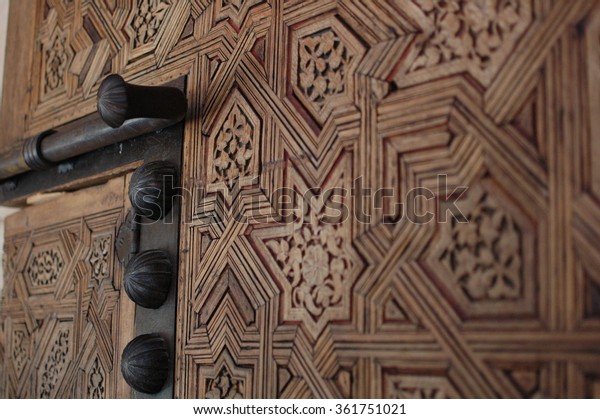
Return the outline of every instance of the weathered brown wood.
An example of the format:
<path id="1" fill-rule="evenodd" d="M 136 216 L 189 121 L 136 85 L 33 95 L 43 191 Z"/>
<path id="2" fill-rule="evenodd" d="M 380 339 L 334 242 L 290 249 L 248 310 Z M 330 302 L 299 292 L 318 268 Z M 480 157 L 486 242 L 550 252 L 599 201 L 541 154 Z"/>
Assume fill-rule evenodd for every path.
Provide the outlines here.
<path id="1" fill-rule="evenodd" d="M 600 0 L 381 0 L 377 1 L 189 0 L 83 1 L 37 0 L 36 43 L 30 65 L 31 89 L 21 135 L 31 135 L 91 113 L 101 75 L 116 72 L 135 84 L 158 85 L 185 75 L 189 106 L 185 129 L 182 182 L 183 194 L 179 268 L 175 396 L 190 397 L 599 397 L 600 325 L 600 171 L 594 163 L 599 157 Z M 417 214 L 441 216 L 455 197 L 466 221 L 418 223 L 395 211 L 400 203 Z M 282 222 L 282 191 L 294 191 L 296 200 L 283 205 L 307 204 Z M 429 199 L 413 200 L 415 188 L 430 191 Z M 348 216 L 329 224 L 324 221 L 339 214 L 342 205 Z M 354 198 L 360 187 L 371 192 L 362 202 Z M 9 341 L 5 341 L 5 358 L 15 362 Z M 75 202 L 66 205 L 65 217 L 79 210 Z M 327 191 L 345 189 L 346 195 L 331 195 Z"/>

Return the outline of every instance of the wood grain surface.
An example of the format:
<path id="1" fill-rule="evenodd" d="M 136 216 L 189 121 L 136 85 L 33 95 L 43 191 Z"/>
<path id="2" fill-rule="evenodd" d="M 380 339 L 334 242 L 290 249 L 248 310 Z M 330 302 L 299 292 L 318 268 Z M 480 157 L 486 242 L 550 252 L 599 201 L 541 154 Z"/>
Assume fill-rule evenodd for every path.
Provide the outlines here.
<path id="1" fill-rule="evenodd" d="M 600 397 L 600 168 L 594 162 L 600 155 L 600 2 L 593 0 L 288 0 L 39 0 L 29 9 L 36 45 L 12 59 L 29 64 L 29 73 L 17 75 L 21 67 L 7 68 L 5 87 L 13 77 L 31 78 L 30 92 L 7 93 L 19 107 L 1 114 L 25 126 L 3 133 L 2 146 L 93 112 L 98 84 L 105 74 L 118 73 L 131 83 L 155 85 L 186 75 L 189 110 L 185 124 L 182 183 L 185 189 L 181 222 L 175 397 Z M 11 376 L 6 394 L 41 395 L 16 384 L 43 361 L 14 348 L 36 326 L 14 318 L 5 321 L 3 377 Z M 19 259 L 8 256 L 9 272 L 27 272 L 24 262 L 36 257 L 38 243 L 29 237 L 21 244 L 33 249 Z M 68 235 L 57 233 L 39 256 L 50 261 Z M 61 327 L 46 327 L 48 342 L 60 344 Z M 8 43 L 26 45 L 27 29 L 17 35 L 13 28 Z M 454 201 L 464 218 L 444 217 Z M 13 14 L 21 13 L 22 2 L 13 1 Z M 433 213 L 430 222 L 414 216 Z M 110 357 L 100 358 L 104 369 Z"/>

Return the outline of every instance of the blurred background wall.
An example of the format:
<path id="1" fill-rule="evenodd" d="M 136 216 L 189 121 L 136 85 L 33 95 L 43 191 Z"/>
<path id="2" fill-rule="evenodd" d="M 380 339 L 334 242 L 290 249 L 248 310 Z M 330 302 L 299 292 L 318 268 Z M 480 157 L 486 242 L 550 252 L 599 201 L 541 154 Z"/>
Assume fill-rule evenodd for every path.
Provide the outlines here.
<path id="1" fill-rule="evenodd" d="M 4 64 L 5 59 L 6 39 L 8 20 L 9 0 L 0 0 L 0 81 L 3 80 Z M 4 262 L 4 219 L 10 214 L 15 211 L 15 209 L 3 207 L 0 206 L 0 250 L 2 253 L 2 262 Z M 0 291 L 4 283 L 3 278 L 3 269 L 4 263 L 0 263 Z M 0 83 L 0 97 L 1 99 L 3 83 Z"/>

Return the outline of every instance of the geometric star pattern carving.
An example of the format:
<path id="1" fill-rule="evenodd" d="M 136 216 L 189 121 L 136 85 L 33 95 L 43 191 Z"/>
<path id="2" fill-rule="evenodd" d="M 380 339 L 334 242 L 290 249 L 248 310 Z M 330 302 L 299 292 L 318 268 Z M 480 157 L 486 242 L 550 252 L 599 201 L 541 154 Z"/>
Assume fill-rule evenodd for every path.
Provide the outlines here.
<path id="1" fill-rule="evenodd" d="M 128 298 L 121 298 L 122 268 L 119 263 L 114 263 L 112 239 L 124 216 L 125 190 L 124 177 L 112 179 L 109 183 L 62 198 L 62 202 L 43 203 L 21 211 L 8 221 L 6 241 L 17 248 L 11 255 L 14 264 L 6 273 L 0 308 L 1 333 L 7 349 L 1 360 L 4 370 L 1 377 L 3 390 L 2 397 L 15 398 L 103 398 L 130 397 L 131 391 L 122 378 L 120 371 L 120 354 L 134 332 L 130 319 L 134 316 L 135 308 Z M 64 209 L 68 200 L 88 203 L 67 218 L 62 214 L 51 214 L 58 204 Z M 105 243 L 106 254 L 102 269 L 93 267 L 98 256 L 98 239 Z M 31 224 L 21 223 L 24 216 Z M 92 201 L 97 205 L 89 206 Z"/>
<path id="2" fill-rule="evenodd" d="M 600 223 L 600 170 L 594 162 L 600 154 L 599 77 L 600 1 L 493 0 L 319 1 L 198 0 L 78 1 L 69 9 L 57 0 L 49 0 L 38 22 L 27 133 L 34 134 L 93 112 L 93 94 L 103 73 L 116 72 L 133 82 L 159 84 L 185 75 L 190 109 L 185 123 L 182 186 L 191 193 L 183 202 L 180 247 L 175 392 L 176 397 L 597 397 L 600 377 L 597 343 L 600 330 Z M 65 233 L 33 247 L 28 239 L 12 239 L 6 251 L 25 256 L 7 270 L 26 281 L 16 294 L 33 291 L 33 271 L 62 299 L 76 291 L 65 278 L 72 268 L 71 236 Z M 29 374 L 32 343 L 25 338 L 37 325 L 28 318 L 5 325 L 4 354 L 15 361 L 5 368 L 10 395 Z M 324 202 L 331 187 L 345 187 L 348 217 L 341 223 L 324 223 Z M 281 224 L 281 188 L 314 193 L 305 213 L 290 212 L 291 223 Z M 53 245 L 64 266 L 53 278 L 41 270 L 24 271 L 25 262 L 45 253 Z M 106 306 L 109 288 L 100 287 L 86 297 L 90 314 Z M 96 395 L 111 388 L 95 375 L 81 378 L 82 387 Z M 407 208 L 436 215 L 433 223 L 415 223 L 401 216 Z M 451 208 L 454 200 L 468 223 L 437 220 Z M 87 366 L 96 374 L 108 371 L 107 359 L 90 355 Z M 357 178 L 375 206 L 353 200 Z M 95 269 L 100 284 L 107 281 L 97 256 L 80 269 Z M 64 319 L 57 319 L 47 341 L 60 342 Z M 425 187 L 432 193 L 428 199 L 412 200 L 410 192 Z M 60 372 L 57 381 L 66 382 L 69 370 Z M 464 195 L 452 191 L 461 186 L 468 187 Z"/>

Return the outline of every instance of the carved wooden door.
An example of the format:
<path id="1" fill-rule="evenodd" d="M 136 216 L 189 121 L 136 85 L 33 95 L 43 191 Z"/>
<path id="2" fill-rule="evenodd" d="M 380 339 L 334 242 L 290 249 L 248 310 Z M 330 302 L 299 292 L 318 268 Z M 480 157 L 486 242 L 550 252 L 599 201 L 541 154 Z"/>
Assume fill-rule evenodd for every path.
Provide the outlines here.
<path id="1" fill-rule="evenodd" d="M 600 395 L 600 269 L 600 169 L 591 162 L 600 155 L 600 54 L 600 2 L 589 0 L 286 0 L 137 0 L 133 1 L 39 0 L 32 37 L 33 57 L 15 56 L 14 68 L 27 68 L 32 79 L 14 84 L 30 87 L 26 109 L 13 109 L 3 119 L 17 121 L 5 136 L 4 145 L 92 112 L 98 83 L 104 74 L 118 73 L 135 83 L 157 84 L 186 75 L 190 108 L 185 125 L 182 178 L 183 193 L 176 334 L 175 397 L 592 397 Z"/>
<path id="2" fill-rule="evenodd" d="M 131 391 L 120 374 L 121 353 L 126 345 L 135 335 L 135 306 L 122 291 L 123 269 L 114 252 L 117 230 L 123 220 L 128 202 L 124 176 L 104 184 L 25 209 L 7 219 L 5 257 L 5 287 L 0 309 L 4 342 L 0 375 L 0 396 L 11 398 L 85 398 L 130 397 Z"/>

